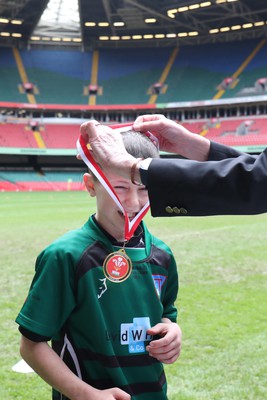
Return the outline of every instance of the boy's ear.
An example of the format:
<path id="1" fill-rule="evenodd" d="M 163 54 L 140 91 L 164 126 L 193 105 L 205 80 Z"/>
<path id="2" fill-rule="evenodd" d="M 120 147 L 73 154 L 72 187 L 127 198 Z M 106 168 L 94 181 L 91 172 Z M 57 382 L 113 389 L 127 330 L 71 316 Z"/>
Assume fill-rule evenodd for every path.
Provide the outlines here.
<path id="1" fill-rule="evenodd" d="M 93 176 L 91 174 L 87 173 L 85 173 L 83 177 L 85 186 L 91 197 L 94 197 L 95 195 L 95 191 L 94 187 Z"/>

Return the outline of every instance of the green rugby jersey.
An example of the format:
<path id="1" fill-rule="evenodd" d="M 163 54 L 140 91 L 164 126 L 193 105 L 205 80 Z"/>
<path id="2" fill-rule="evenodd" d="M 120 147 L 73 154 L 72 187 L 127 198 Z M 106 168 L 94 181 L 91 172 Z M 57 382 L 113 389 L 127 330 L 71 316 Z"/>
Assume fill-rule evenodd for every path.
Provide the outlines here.
<path id="1" fill-rule="evenodd" d="M 144 233 L 145 248 L 126 248 L 127 255 L 131 258 L 133 266 L 131 276 L 123 282 L 115 283 L 106 278 L 103 271 L 103 262 L 107 255 L 116 250 L 91 216 L 81 228 L 67 233 L 47 247 L 38 257 L 36 263 L 36 271 L 26 300 L 16 320 L 19 325 L 36 334 L 51 338 L 53 348 L 76 375 L 89 384 L 99 389 L 105 389 L 116 386 L 129 393 L 133 400 L 160 400 L 167 399 L 167 386 L 163 366 L 160 362 L 149 356 L 144 347 L 153 339 L 145 331 L 158 323 L 165 317 L 176 323 L 177 311 L 174 305 L 178 290 L 178 277 L 176 265 L 172 252 L 163 242 L 149 233 L 145 224 L 141 222 Z M 53 399 L 67 399 L 53 389 Z"/>

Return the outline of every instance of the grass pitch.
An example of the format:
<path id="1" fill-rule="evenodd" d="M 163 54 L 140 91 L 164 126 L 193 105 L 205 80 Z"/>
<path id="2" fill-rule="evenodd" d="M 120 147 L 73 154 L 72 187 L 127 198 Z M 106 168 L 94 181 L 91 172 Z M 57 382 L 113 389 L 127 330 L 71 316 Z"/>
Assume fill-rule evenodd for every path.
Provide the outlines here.
<path id="1" fill-rule="evenodd" d="M 258 216 L 160 218 L 146 217 L 146 222 L 152 232 L 170 245 L 176 257 L 180 275 L 180 289 L 177 304 L 179 311 L 179 323 L 183 331 L 183 343 L 182 354 L 176 363 L 165 367 L 169 384 L 169 400 L 265 400 L 267 396 L 267 316 L 266 309 L 267 281 L 267 214 Z M 0 367 L 1 375 L 0 398 L 7 400 L 43 400 L 51 398 L 51 389 L 35 374 L 21 374 L 13 372 L 11 368 L 19 359 L 19 334 L 14 321 L 26 296 L 34 271 L 35 258 L 44 247 L 60 235 L 83 224 L 95 208 L 95 202 L 84 192 L 33 192 L 31 193 L 0 193 L 0 216 L 1 258 L 0 281 L 1 288 L 0 303 L 0 341 Z"/>

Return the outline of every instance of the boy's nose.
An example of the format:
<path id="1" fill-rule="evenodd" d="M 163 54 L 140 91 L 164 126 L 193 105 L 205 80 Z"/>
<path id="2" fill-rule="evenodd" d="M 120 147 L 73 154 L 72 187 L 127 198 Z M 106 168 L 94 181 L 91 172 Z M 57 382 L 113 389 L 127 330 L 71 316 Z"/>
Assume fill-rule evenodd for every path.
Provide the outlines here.
<path id="1" fill-rule="evenodd" d="M 131 191 L 125 200 L 125 205 L 127 209 L 128 212 L 138 212 L 140 207 L 140 202 L 139 198 L 138 193 L 132 192 Z"/>

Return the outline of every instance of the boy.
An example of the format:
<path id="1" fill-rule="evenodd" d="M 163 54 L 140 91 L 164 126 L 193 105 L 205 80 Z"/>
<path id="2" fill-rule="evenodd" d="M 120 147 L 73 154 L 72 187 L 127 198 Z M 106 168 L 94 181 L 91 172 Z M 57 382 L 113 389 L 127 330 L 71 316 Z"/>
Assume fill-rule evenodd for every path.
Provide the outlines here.
<path id="1" fill-rule="evenodd" d="M 37 258 L 35 275 L 27 299 L 16 320 L 21 333 L 21 355 L 25 360 L 53 389 L 53 399 L 90 400 L 129 400 L 160 400 L 167 399 L 167 386 L 162 363 L 172 363 L 179 357 L 181 342 L 181 331 L 176 323 L 177 311 L 174 305 L 178 290 L 178 279 L 175 261 L 171 251 L 164 243 L 150 234 L 144 222 L 140 222 L 132 237 L 125 244 L 124 239 L 125 218 L 121 210 L 100 182 L 90 173 L 85 173 L 84 178 L 85 185 L 91 197 L 96 197 L 97 211 L 81 228 L 66 234 L 47 247 Z M 149 200 L 145 186 L 138 186 L 123 178 L 107 173 L 106 177 L 113 188 L 131 222 Z M 143 134 L 131 131 L 122 135 L 126 149 L 135 157 L 158 157 L 158 150 L 153 142 Z M 111 129 L 99 126 L 98 129 Z M 47 344 L 51 340 L 52 348 Z"/>

